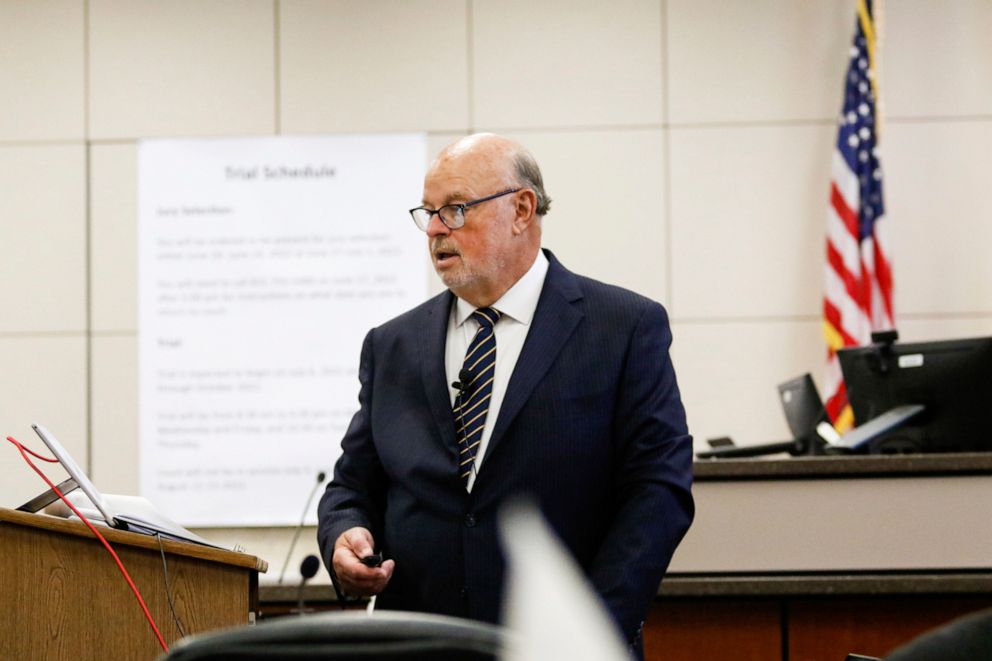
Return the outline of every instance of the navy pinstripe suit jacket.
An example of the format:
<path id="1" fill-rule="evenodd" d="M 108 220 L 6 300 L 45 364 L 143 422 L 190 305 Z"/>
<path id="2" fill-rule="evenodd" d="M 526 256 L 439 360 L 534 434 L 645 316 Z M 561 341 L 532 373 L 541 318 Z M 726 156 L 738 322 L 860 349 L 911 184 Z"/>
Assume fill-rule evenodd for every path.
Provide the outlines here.
<path id="1" fill-rule="evenodd" d="M 634 639 L 676 547 L 691 523 L 694 509 L 690 492 L 692 448 L 669 351 L 671 332 L 662 306 L 632 292 L 572 274 L 548 251 L 550 265 L 533 321 L 510 381 L 473 491 L 467 494 L 456 468 L 458 451 L 445 371 L 444 348 L 452 293 L 446 292 L 367 333 L 361 355 L 359 408 L 342 441 L 343 453 L 320 503 L 318 536 L 324 561 L 329 568 L 335 539 L 351 526 L 369 527 L 385 556 L 396 560 L 394 576 L 378 602 L 379 607 L 434 612 L 494 622 L 499 619 L 504 565 L 497 536 L 497 509 L 509 496 L 530 495 L 586 573 L 627 638 Z"/>

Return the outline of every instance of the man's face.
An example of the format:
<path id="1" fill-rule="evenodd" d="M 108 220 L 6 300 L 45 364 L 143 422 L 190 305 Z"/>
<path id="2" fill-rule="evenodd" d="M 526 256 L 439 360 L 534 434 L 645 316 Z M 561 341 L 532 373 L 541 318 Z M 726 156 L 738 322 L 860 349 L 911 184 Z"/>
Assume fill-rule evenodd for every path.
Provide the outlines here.
<path id="1" fill-rule="evenodd" d="M 455 230 L 448 229 L 435 214 L 427 230 L 429 250 L 434 268 L 446 286 L 460 297 L 476 305 L 488 305 L 497 299 L 512 283 L 505 282 L 508 278 L 514 214 L 513 195 L 508 195 L 465 209 L 465 225 Z M 486 159 L 464 155 L 437 162 L 425 178 L 423 204 L 434 210 L 448 204 L 469 202 L 510 188 Z"/>

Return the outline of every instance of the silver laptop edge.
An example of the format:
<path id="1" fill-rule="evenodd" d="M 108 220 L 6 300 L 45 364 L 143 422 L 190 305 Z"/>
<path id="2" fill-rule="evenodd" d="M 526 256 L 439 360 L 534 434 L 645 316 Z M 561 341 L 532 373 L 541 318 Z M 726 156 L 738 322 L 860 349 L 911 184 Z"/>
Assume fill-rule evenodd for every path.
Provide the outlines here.
<path id="1" fill-rule="evenodd" d="M 41 439 L 90 500 L 110 527 L 117 527 L 118 523 L 112 514 L 108 511 L 102 495 L 69 453 L 55 437 L 43 426 L 35 423 L 31 426 Z"/>

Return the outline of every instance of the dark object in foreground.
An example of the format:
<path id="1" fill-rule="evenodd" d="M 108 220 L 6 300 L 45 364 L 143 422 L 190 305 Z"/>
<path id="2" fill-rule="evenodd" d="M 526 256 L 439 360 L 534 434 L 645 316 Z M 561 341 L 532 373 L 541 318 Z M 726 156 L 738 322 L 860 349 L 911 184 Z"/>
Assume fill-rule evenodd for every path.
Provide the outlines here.
<path id="1" fill-rule="evenodd" d="M 302 617 L 285 617 L 253 626 L 246 626 L 190 637 L 179 642 L 160 661 L 224 660 L 229 659 L 354 659 L 363 661 L 408 660 L 446 660 L 489 661 L 497 658 L 508 636 L 503 629 L 495 625 L 445 616 L 411 612 L 393 611 L 377 613 L 373 616 L 355 612 L 327 613 Z"/>

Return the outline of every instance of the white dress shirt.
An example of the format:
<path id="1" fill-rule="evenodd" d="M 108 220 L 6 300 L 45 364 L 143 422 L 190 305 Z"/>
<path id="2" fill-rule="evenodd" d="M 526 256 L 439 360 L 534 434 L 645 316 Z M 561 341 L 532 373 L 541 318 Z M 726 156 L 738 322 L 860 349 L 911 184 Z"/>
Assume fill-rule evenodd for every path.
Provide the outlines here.
<path id="1" fill-rule="evenodd" d="M 539 250 L 536 259 L 530 268 L 500 299 L 490 306 L 503 314 L 494 327 L 496 342 L 496 357 L 494 378 L 491 399 L 474 465 L 467 484 L 467 489 L 471 491 L 485 454 L 511 376 L 527 336 L 540 296 L 549 264 L 543 252 Z M 459 391 L 450 385 L 457 380 L 467 349 L 479 327 L 478 323 L 471 316 L 476 307 L 458 297 L 449 316 L 446 340 L 445 359 L 446 373 L 452 407 Z"/>

